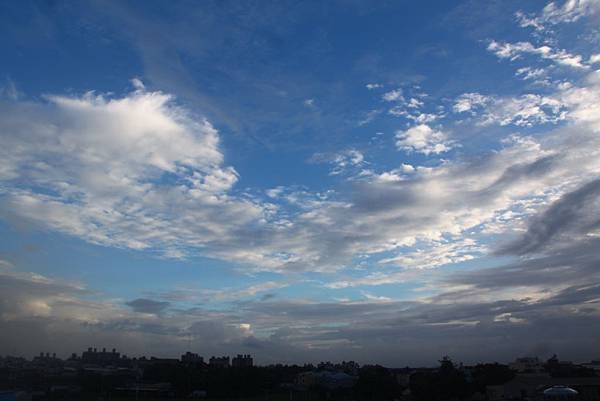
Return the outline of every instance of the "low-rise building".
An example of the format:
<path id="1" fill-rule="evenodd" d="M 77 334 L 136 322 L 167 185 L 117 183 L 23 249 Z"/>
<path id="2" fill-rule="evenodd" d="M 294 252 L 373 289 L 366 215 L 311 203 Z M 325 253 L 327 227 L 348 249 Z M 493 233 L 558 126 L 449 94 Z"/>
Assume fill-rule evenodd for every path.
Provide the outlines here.
<path id="1" fill-rule="evenodd" d="M 520 373 L 540 373 L 544 372 L 543 363 L 536 357 L 523 357 L 515 359 L 515 361 L 509 364 L 509 368 L 510 368 Z"/>
<path id="2" fill-rule="evenodd" d="M 180 357 L 181 362 L 188 364 L 203 364 L 204 362 L 203 357 L 197 354 L 197 353 L 187 352 Z"/>
<path id="3" fill-rule="evenodd" d="M 325 370 L 319 371 L 304 372 L 297 375 L 296 380 L 296 384 L 304 388 L 309 388 L 317 386 L 323 387 L 328 389 L 351 388 L 355 384 L 358 379 L 358 377 L 341 372 Z"/>
<path id="4" fill-rule="evenodd" d="M 89 347 L 88 350 L 82 353 L 81 361 L 85 364 L 100 365 L 100 366 L 113 365 L 117 364 L 120 360 L 121 356 L 119 352 L 118 353 L 114 347 L 112 351 L 108 351 L 104 347 L 101 352 L 94 348 Z"/>
<path id="5" fill-rule="evenodd" d="M 229 356 L 216 357 L 212 356 L 209 360 L 209 366 L 214 367 L 229 367 L 230 365 L 230 360 Z"/>
<path id="6" fill-rule="evenodd" d="M 253 365 L 253 358 L 248 354 L 243 354 L 245 355 L 238 354 L 237 356 L 232 359 L 232 367 L 244 368 L 245 367 L 252 367 Z"/>

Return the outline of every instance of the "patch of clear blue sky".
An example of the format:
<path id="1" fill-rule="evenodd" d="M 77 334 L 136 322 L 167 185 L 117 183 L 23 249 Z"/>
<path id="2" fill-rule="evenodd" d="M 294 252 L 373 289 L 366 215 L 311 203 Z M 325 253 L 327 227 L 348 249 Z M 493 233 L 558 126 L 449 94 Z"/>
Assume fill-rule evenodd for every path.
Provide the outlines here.
<path id="1" fill-rule="evenodd" d="M 515 27 L 513 10 L 540 5 L 536 2 L 498 2 L 474 9 L 479 2 L 366 2 L 354 1 L 324 2 L 165 2 L 6 2 L 0 5 L 0 47 L 2 51 L 0 78 L 13 81 L 26 99 L 37 98 L 44 94 L 80 94 L 88 90 L 119 95 L 131 90 L 129 79 L 139 76 L 150 89 L 174 93 L 181 104 L 200 116 L 206 116 L 220 131 L 226 162 L 241 174 L 237 189 L 265 189 L 280 185 L 302 185 L 315 191 L 338 187 L 341 179 L 327 175 L 330 166 L 306 162 L 317 152 L 334 152 L 350 148 L 361 148 L 371 166 L 380 171 L 394 168 L 402 163 L 426 164 L 431 162 L 422 155 L 398 153 L 393 144 L 393 132 L 406 127 L 406 120 L 386 115 L 381 95 L 384 91 L 418 85 L 429 95 L 425 102 L 440 103 L 463 92 L 514 93 L 523 85 L 514 79 L 514 71 L 485 51 L 487 38 L 500 37 L 508 41 L 525 39 L 526 32 Z M 83 281 L 91 287 L 124 298 L 142 296 L 144 291 L 158 291 L 192 282 L 206 288 L 251 286 L 255 278 L 241 274 L 229 263 L 202 258 L 179 261 L 160 259 L 147 252 L 127 251 L 92 245 L 56 233 L 23 231 L 3 224 L 0 229 L 1 251 L 19 260 L 20 269 Z M 488 151 L 498 145 L 494 130 L 474 136 L 450 156 Z M 322 287 L 314 284 L 292 286 L 276 291 L 294 297 L 324 297 Z M 398 297 L 397 293 L 412 290 L 415 284 L 380 286 L 380 296 Z M 369 110 L 383 108 L 382 117 L 371 123 L 358 126 Z M 336 291 L 334 296 L 354 298 L 360 294 L 360 287 Z M 383 90 L 367 91 L 366 83 L 381 83 Z M 376 132 L 384 132 L 381 141 L 373 144 L 371 139 Z M 306 107 L 304 100 L 314 98 L 314 107 Z M 470 133 L 454 132 L 459 137 Z"/>
<path id="2" fill-rule="evenodd" d="M 16 54 L 3 62 L 4 75 L 10 77 L 29 96 L 47 93 L 79 92 L 90 89 L 119 93 L 128 89 L 127 80 L 135 75 L 146 79 L 150 88 L 168 90 L 186 86 L 187 90 L 174 93 L 200 114 L 206 114 L 221 131 L 227 159 L 242 173 L 240 185 L 267 186 L 279 184 L 283 177 L 290 182 L 329 185 L 327 178 L 323 179 L 323 167 L 306 165 L 305 161 L 317 150 L 335 151 L 342 147 L 363 144 L 373 135 L 373 126 L 356 127 L 362 113 L 381 105 L 378 92 L 367 93 L 364 84 L 377 81 L 390 89 L 409 83 L 419 83 L 433 99 L 466 91 L 503 90 L 488 79 L 490 71 L 509 82 L 512 72 L 501 67 L 493 57 L 481 57 L 485 46 L 473 33 L 478 22 L 452 2 L 437 2 L 420 5 L 413 2 L 383 2 L 375 6 L 360 2 L 257 3 L 217 2 L 179 2 L 166 7 L 160 2 L 131 3 L 121 2 L 106 6 L 73 2 L 37 2 L 31 4 L 5 5 L 6 32 L 1 42 L 6 54 Z M 374 127 L 389 134 L 403 123 L 390 117 Z M 307 109 L 302 102 L 310 98 L 315 100 L 315 110 Z M 504 17 L 512 19 L 512 8 L 506 5 Z M 269 166 L 271 159 L 280 166 L 275 173 Z M 226 111 L 227 117 L 221 119 L 214 109 Z M 502 29 L 501 23 L 489 28 L 494 33 Z M 384 162 L 399 155 L 383 154 Z"/>

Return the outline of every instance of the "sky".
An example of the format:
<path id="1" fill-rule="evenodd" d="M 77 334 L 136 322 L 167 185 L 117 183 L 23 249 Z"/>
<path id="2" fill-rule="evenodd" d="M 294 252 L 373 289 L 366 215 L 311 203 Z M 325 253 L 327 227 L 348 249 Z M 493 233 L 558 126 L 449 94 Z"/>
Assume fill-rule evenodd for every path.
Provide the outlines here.
<path id="1" fill-rule="evenodd" d="M 177 356 L 189 349 L 204 356 L 251 353 L 259 364 L 353 360 L 390 366 L 432 366 L 443 354 L 466 363 L 509 360 L 525 355 L 585 361 L 600 357 L 600 125 L 600 0 L 536 1 L 224 1 L 45 1 L 1 2 L 0 17 L 0 354 L 30 356 L 47 351 L 63 357 L 90 347 L 117 349 L 129 355 Z"/>

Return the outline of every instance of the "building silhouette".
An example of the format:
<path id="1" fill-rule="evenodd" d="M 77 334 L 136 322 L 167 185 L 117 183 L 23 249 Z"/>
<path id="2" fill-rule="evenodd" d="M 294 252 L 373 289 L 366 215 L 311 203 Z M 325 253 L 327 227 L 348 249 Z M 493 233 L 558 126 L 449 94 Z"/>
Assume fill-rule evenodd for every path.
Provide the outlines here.
<path id="1" fill-rule="evenodd" d="M 209 366 L 214 367 L 229 367 L 230 365 L 230 357 L 228 356 L 216 357 L 212 356 L 209 360 Z"/>
<path id="2" fill-rule="evenodd" d="M 232 359 L 232 367 L 236 367 L 240 368 L 251 367 L 253 366 L 253 358 L 248 354 L 238 354 L 237 356 Z"/>
<path id="3" fill-rule="evenodd" d="M 83 352 L 81 358 L 83 363 L 98 365 L 109 365 L 118 363 L 122 355 L 113 348 L 112 351 L 108 351 L 104 347 L 101 352 L 94 348 L 89 347 L 88 350 Z"/>
<path id="4" fill-rule="evenodd" d="M 189 351 L 182 355 L 181 355 L 180 359 L 182 363 L 191 364 L 203 364 L 204 360 L 202 356 L 201 356 L 196 353 L 189 352 Z"/>

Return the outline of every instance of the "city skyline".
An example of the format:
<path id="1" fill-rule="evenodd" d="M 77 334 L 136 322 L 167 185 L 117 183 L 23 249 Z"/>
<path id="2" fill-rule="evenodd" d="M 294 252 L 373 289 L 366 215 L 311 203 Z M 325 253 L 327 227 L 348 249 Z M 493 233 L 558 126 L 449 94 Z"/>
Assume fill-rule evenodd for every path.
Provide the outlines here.
<path id="1" fill-rule="evenodd" d="M 44 363 L 53 361 L 64 362 L 74 362 L 85 365 L 89 368 L 109 366 L 116 369 L 121 365 L 131 367 L 131 362 L 147 362 L 164 363 L 175 362 L 214 368 L 233 367 L 243 368 L 273 366 L 289 366 L 278 362 L 268 365 L 254 365 L 254 355 L 242 354 L 211 355 L 205 359 L 205 356 L 195 352 L 187 351 L 179 356 L 173 355 L 162 358 L 151 355 L 128 355 L 122 350 L 106 348 L 89 347 L 79 353 L 73 352 L 64 358 L 55 353 L 47 352 L 40 352 L 29 359 L 20 356 L 8 355 L 0 355 L 1 359 L 8 363 L 12 360 L 21 360 Z M 585 373 L 574 373 L 573 377 L 597 376 L 596 372 L 600 370 L 600 360 L 592 359 L 585 361 L 574 361 L 562 360 L 555 353 L 546 359 L 531 355 L 517 357 L 505 364 L 494 361 L 478 361 L 475 365 L 501 365 L 521 374 L 538 373 L 550 367 L 557 368 L 561 366 L 571 369 L 586 369 Z M 360 369 L 361 365 L 354 360 L 321 360 L 304 364 L 305 367 L 318 370 L 337 370 Z M 462 361 L 454 361 L 449 356 L 445 355 L 440 357 L 432 366 L 383 366 L 376 364 L 363 364 L 363 368 L 379 366 L 391 369 L 437 369 L 445 360 L 457 367 L 465 366 Z"/>
<path id="2" fill-rule="evenodd" d="M 0 7 L 0 186 L 0 354 L 32 357 L 46 350 L 64 357 L 93 343 L 159 358 L 191 351 L 202 355 L 253 354 L 258 364 L 353 360 L 363 364 L 432 366 L 443 354 L 466 363 L 491 360 L 506 363 L 524 354 L 584 361 L 600 357 L 589 353 L 600 346 L 600 0 L 427 2 L 340 0 L 328 2 L 179 1 L 168 3 L 88 0 L 4 2 Z"/>

